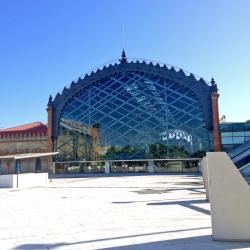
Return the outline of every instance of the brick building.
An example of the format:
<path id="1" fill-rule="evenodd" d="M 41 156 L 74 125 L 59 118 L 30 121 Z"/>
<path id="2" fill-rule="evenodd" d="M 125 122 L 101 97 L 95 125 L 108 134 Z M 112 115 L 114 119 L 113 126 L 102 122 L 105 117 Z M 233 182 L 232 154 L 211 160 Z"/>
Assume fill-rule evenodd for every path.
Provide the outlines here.
<path id="1" fill-rule="evenodd" d="M 48 151 L 47 125 L 40 122 L 35 122 L 11 128 L 0 130 L 0 155 L 2 159 L 0 159 L 0 173 L 14 173 L 16 169 L 15 161 L 8 159 L 4 159 L 3 156 L 13 155 L 17 154 L 36 153 L 43 153 Z M 21 172 L 28 172 L 47 171 L 50 159 L 51 158 L 45 157 L 41 158 L 34 158 L 26 159 L 22 161 Z"/>

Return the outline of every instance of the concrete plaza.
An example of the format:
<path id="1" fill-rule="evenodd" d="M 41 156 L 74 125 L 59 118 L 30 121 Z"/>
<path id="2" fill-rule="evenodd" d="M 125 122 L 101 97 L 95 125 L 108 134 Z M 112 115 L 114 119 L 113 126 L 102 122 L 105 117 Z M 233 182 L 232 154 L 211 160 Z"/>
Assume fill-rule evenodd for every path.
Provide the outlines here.
<path id="1" fill-rule="evenodd" d="M 45 187 L 25 189 L 0 189 L 0 249 L 59 249 L 110 249 L 125 250 L 150 249 L 155 250 L 172 249 L 250 249 L 250 243 L 240 243 L 212 241 L 211 236 L 210 207 L 209 203 L 205 201 L 205 195 L 201 176 L 197 175 L 130 175 L 100 176 L 77 178 L 54 179 L 52 183 Z"/>

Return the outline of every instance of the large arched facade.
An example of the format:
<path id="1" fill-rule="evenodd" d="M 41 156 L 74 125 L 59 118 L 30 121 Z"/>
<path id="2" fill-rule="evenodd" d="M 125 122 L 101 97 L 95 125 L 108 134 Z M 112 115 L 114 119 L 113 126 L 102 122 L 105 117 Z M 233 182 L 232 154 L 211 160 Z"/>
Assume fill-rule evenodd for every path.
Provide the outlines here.
<path id="1" fill-rule="evenodd" d="M 202 78 L 196 79 L 193 74 L 187 75 L 181 70 L 177 70 L 173 67 L 170 68 L 164 65 L 135 61 L 128 61 L 124 52 L 120 62 L 102 68 L 71 84 L 70 88 L 64 88 L 63 92 L 53 99 L 51 97 L 48 105 L 49 115 L 49 125 L 51 129 L 51 137 L 54 150 L 60 152 L 58 160 L 86 160 L 109 159 L 159 159 L 171 157 L 187 157 L 198 156 L 207 151 L 213 150 L 213 130 L 214 126 L 212 93 L 218 91 L 214 82 L 210 87 Z"/>

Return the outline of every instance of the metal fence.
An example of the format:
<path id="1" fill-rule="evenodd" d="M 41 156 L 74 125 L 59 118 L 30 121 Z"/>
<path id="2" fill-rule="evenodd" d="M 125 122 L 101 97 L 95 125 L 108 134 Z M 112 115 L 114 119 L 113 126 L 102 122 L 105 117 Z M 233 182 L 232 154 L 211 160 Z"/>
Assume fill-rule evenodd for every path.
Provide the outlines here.
<path id="1" fill-rule="evenodd" d="M 129 160 L 120 160 L 86 161 L 76 161 L 54 162 L 53 165 L 53 174 L 78 174 L 84 173 L 88 174 L 93 173 L 139 173 L 196 173 L 201 172 L 201 158 L 184 158 L 180 159 L 151 159 Z"/>
<path id="2" fill-rule="evenodd" d="M 54 173 L 56 174 L 69 173 L 67 174 L 86 173 L 105 173 L 105 162 L 101 161 L 95 162 L 86 161 L 88 162 L 80 161 L 69 161 L 65 162 L 54 162 Z"/>

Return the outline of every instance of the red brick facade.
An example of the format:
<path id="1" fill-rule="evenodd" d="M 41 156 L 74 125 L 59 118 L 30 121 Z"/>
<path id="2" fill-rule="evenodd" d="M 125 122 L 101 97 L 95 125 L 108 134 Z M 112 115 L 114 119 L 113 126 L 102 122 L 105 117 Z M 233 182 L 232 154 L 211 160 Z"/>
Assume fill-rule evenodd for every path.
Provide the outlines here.
<path id="1" fill-rule="evenodd" d="M 214 151 L 216 152 L 221 151 L 221 143 L 219 129 L 219 111 L 218 102 L 219 94 L 216 92 L 212 92 L 212 97 L 211 95 L 212 100 L 212 104 L 213 118 L 213 133 L 214 147 Z"/>
<path id="2" fill-rule="evenodd" d="M 43 153 L 48 151 L 47 143 L 48 139 L 48 132 L 47 125 L 40 122 L 35 122 L 27 124 L 2 130 L 0 130 L 0 156 L 28 153 Z M 15 172 L 15 161 L 8 159 L 1 159 L 1 172 L 6 173 Z M 36 158 L 32 158 L 30 159 L 22 160 L 22 172 L 35 172 L 35 164 Z M 41 158 L 42 171 L 47 171 L 48 165 L 48 160 L 45 158 Z"/>

